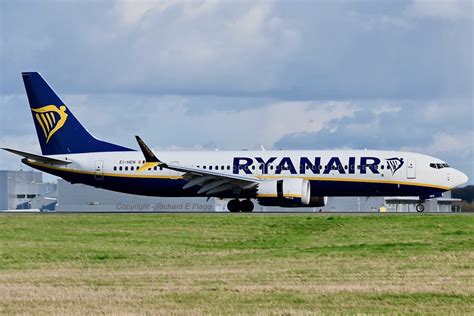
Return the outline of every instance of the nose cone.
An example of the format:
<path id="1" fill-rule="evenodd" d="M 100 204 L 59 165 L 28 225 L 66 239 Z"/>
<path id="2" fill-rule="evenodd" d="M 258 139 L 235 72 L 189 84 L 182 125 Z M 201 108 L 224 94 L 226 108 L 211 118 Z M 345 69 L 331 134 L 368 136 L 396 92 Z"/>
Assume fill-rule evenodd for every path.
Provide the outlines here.
<path id="1" fill-rule="evenodd" d="M 462 172 L 458 170 L 457 169 L 454 175 L 454 181 L 455 187 L 461 186 L 467 183 L 468 182 L 468 178 L 467 175 Z"/>

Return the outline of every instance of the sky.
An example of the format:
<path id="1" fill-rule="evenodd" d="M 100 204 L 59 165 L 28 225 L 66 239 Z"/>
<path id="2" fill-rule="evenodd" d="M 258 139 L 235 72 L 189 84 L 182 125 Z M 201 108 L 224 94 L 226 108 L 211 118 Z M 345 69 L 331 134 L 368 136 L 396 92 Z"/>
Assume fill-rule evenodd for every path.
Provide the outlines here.
<path id="1" fill-rule="evenodd" d="M 473 1 L 448 0 L 346 1 L 180 1 L 36 1 L 0 0 L 0 146 L 40 152 L 20 73 L 24 71 L 40 71 L 68 107 L 93 135 L 101 139 L 136 148 L 135 135 L 139 135 L 156 150 L 259 149 L 261 144 L 268 149 L 365 149 L 407 150 L 437 156 L 466 173 L 474 184 L 474 118 Z M 17 169 L 22 166 L 18 158 L 8 153 L 0 152 L 0 169 Z"/>

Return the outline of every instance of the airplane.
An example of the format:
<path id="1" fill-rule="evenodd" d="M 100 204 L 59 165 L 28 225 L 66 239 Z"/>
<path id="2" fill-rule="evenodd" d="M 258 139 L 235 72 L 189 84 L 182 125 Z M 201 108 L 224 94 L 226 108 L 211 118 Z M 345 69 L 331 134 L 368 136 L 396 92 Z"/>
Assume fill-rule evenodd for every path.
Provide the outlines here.
<path id="1" fill-rule="evenodd" d="M 260 205 L 292 208 L 325 206 L 329 197 L 344 196 L 417 196 L 421 202 L 415 207 L 418 212 L 424 211 L 423 201 L 440 196 L 444 192 L 466 183 L 469 179 L 464 173 L 451 167 L 444 161 L 427 155 L 409 152 L 373 150 L 272 150 L 252 151 L 171 151 L 153 152 L 140 137 L 136 136 L 139 150 L 96 139 L 84 127 L 38 72 L 23 72 L 22 76 L 42 153 L 36 154 L 9 148 L 3 149 L 23 157 L 22 162 L 31 167 L 62 178 L 70 183 L 80 183 L 99 188 L 138 195 L 169 197 L 212 197 L 229 200 L 227 207 L 230 212 L 253 212 L 255 199 Z"/>

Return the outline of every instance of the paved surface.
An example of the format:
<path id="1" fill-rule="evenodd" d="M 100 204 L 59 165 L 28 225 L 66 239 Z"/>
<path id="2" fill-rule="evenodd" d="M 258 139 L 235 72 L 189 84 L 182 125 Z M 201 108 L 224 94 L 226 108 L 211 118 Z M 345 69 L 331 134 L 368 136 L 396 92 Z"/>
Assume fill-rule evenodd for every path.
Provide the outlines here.
<path id="1" fill-rule="evenodd" d="M 263 212 L 241 213 L 220 212 L 210 211 L 196 211 L 186 212 L 180 211 L 172 212 L 168 211 L 164 212 L 157 212 L 123 211 L 124 212 L 116 211 L 106 211 L 102 212 L 98 211 L 82 212 L 84 211 L 76 212 L 72 211 L 62 212 L 49 212 L 27 211 L 0 211 L 0 214 L 6 215 L 9 214 L 38 214 L 42 215 L 55 214 L 65 214 L 63 215 L 72 214 L 180 214 L 184 215 L 195 214 L 204 214 L 227 215 L 253 215 L 257 216 L 274 215 L 347 215 L 379 215 L 383 216 L 388 214 L 393 215 L 395 214 L 400 215 L 416 215 L 429 214 L 452 215 L 460 214 L 467 215 L 474 215 L 474 213 L 465 212 L 455 213 L 433 212 L 425 212 L 421 213 L 411 212 L 388 212 L 384 213 L 376 212 L 359 212 L 355 211 L 351 212 L 348 211 L 344 212 L 339 212 L 335 211 L 325 212 L 281 211 L 267 211 Z"/>

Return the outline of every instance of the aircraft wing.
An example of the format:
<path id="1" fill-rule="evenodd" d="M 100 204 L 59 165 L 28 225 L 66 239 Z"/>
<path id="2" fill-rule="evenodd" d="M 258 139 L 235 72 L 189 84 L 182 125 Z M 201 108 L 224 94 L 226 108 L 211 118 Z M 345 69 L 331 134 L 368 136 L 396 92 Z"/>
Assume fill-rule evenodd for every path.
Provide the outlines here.
<path id="1" fill-rule="evenodd" d="M 243 190 L 249 190 L 254 188 L 263 180 L 252 176 L 246 176 L 223 173 L 216 171 L 207 170 L 190 167 L 168 164 L 159 160 L 142 140 L 139 136 L 136 136 L 137 141 L 145 157 L 145 163 L 138 171 L 144 170 L 158 165 L 164 168 L 184 173 L 184 177 L 190 181 L 182 187 L 185 189 L 197 186 L 202 186 L 198 191 L 198 194 L 205 194 L 209 196 L 219 196 L 219 194 L 228 191 L 239 193 Z"/>
<path id="2" fill-rule="evenodd" d="M 53 165 L 64 165 L 72 163 L 72 161 L 59 159 L 30 153 L 20 151 L 8 148 L 1 148 L 4 150 L 18 155 L 26 158 L 32 160 Z"/>

